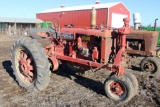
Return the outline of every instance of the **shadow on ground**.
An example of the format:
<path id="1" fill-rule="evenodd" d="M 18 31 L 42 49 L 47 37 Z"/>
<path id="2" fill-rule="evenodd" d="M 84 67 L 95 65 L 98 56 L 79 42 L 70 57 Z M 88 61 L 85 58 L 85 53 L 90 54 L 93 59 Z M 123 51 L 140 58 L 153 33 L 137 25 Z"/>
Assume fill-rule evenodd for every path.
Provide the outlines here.
<path id="1" fill-rule="evenodd" d="M 132 68 L 131 69 L 137 72 L 140 72 L 141 70 L 141 68 L 136 66 L 132 66 Z"/>
<path id="2" fill-rule="evenodd" d="M 15 80 L 15 76 L 13 74 L 13 70 L 11 66 L 12 65 L 10 60 L 6 60 L 2 62 L 2 64 L 7 73 Z"/>
<path id="3" fill-rule="evenodd" d="M 52 73 L 54 73 L 60 76 L 62 76 L 70 79 L 77 83 L 77 84 L 82 85 L 82 86 L 95 92 L 98 94 L 105 96 L 104 85 L 102 82 L 93 80 L 94 79 L 90 79 L 83 76 L 81 76 L 76 73 L 73 72 L 75 71 L 71 71 L 63 67 L 63 65 L 60 65 L 59 69 L 56 71 Z M 71 78 L 74 77 L 74 79 Z"/>

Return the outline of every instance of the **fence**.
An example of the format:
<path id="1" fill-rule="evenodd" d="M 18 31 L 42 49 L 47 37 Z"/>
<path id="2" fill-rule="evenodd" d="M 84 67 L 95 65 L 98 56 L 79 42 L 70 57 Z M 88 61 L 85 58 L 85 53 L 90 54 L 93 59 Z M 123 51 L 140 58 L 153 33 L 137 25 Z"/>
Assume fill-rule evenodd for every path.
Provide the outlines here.
<path id="1" fill-rule="evenodd" d="M 29 33 L 29 29 L 31 28 L 35 28 L 36 26 L 36 24 L 24 23 L 12 23 L 0 22 L 0 34 L 3 35 L 27 35 Z"/>

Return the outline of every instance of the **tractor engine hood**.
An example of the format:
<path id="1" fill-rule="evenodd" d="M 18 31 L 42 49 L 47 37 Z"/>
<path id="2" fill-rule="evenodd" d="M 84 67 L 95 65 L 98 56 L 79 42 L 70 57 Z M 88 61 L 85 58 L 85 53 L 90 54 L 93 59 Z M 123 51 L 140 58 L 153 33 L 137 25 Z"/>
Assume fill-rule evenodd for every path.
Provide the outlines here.
<path id="1" fill-rule="evenodd" d="M 117 33 L 111 30 L 98 30 L 94 29 L 80 28 L 62 28 L 61 30 L 61 34 L 71 34 L 75 35 L 76 34 L 82 34 L 90 36 L 92 35 L 102 37 L 110 37 L 114 35 L 117 35 Z"/>
<path id="2" fill-rule="evenodd" d="M 135 41 L 134 40 L 140 41 L 144 41 L 144 51 L 148 53 L 151 53 L 152 55 L 156 54 L 156 48 L 158 39 L 158 35 L 159 35 L 157 31 L 152 31 L 138 30 L 132 30 L 132 32 L 126 36 L 127 42 L 128 40 L 133 41 L 131 40 Z"/>

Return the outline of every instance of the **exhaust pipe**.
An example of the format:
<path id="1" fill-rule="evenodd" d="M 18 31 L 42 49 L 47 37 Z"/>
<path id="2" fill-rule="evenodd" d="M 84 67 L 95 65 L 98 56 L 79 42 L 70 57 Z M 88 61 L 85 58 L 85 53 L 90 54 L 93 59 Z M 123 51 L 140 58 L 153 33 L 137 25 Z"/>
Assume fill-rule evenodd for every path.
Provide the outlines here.
<path id="1" fill-rule="evenodd" d="M 95 7 L 92 7 L 91 16 L 91 27 L 94 28 L 96 27 L 96 11 Z"/>
<path id="2" fill-rule="evenodd" d="M 154 27 L 154 31 L 156 31 L 157 22 L 158 18 L 156 19 L 155 20 Z"/>

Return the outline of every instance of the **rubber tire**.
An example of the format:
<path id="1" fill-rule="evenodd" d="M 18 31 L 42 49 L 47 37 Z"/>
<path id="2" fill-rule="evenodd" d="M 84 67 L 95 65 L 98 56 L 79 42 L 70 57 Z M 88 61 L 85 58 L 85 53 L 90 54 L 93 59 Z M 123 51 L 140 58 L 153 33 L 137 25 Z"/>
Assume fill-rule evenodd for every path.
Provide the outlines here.
<path id="1" fill-rule="evenodd" d="M 108 98 L 112 99 L 113 100 L 118 103 L 123 104 L 131 100 L 133 96 L 132 92 L 133 94 L 133 85 L 129 79 L 127 77 L 123 76 L 118 76 L 114 75 L 114 76 L 109 77 L 105 80 L 104 85 L 105 92 Z M 125 97 L 125 98 L 117 100 L 118 99 L 113 98 L 113 97 L 107 89 L 110 84 L 108 83 L 111 81 L 119 81 L 125 85 L 127 92 L 126 96 Z"/>
<path id="2" fill-rule="evenodd" d="M 147 57 L 143 59 L 140 64 L 140 67 L 143 72 L 148 72 L 146 71 L 145 70 L 143 67 L 146 62 L 152 62 L 155 66 L 155 70 L 151 73 L 150 74 L 158 75 L 156 74 L 160 73 L 160 68 L 159 64 L 160 66 L 160 62 L 159 58 L 155 57 Z"/>
<path id="3" fill-rule="evenodd" d="M 14 73 L 13 71 L 14 76 L 15 74 L 16 80 L 20 86 L 25 88 L 29 91 L 41 91 L 45 89 L 49 84 L 50 80 L 50 73 L 51 75 L 50 69 L 50 65 L 47 57 L 44 51 L 44 50 L 41 45 L 34 40 L 28 37 L 23 37 L 16 41 L 11 49 L 11 58 L 12 66 Z M 36 68 L 36 80 L 29 84 L 26 84 L 20 77 L 18 73 L 20 73 L 18 67 L 16 67 L 16 61 L 17 63 L 16 56 L 16 55 L 18 51 L 21 48 L 23 48 L 28 51 L 31 55 L 34 61 Z"/>
<path id="4" fill-rule="evenodd" d="M 138 81 L 136 77 L 131 71 L 127 70 L 127 72 L 126 70 L 124 75 L 132 82 L 134 88 L 134 92 L 133 96 L 138 94 L 139 86 L 139 85 Z"/>
<path id="5" fill-rule="evenodd" d="M 157 54 L 160 52 L 160 48 L 159 47 L 156 51 L 156 54 L 159 59 L 160 57 L 160 55 Z"/>
<path id="6" fill-rule="evenodd" d="M 132 84 L 134 88 L 133 89 L 133 93 L 134 91 L 133 96 L 134 96 L 138 94 L 139 86 L 138 80 L 137 79 L 135 75 L 128 69 L 126 70 L 125 71 L 125 72 L 123 76 L 124 76 L 129 79 Z M 110 77 L 115 76 L 116 75 L 113 71 L 110 75 Z"/>
<path id="7" fill-rule="evenodd" d="M 30 30 L 30 37 L 38 40 L 43 40 L 44 38 L 38 35 L 37 32 L 45 32 L 47 33 L 54 34 L 52 35 L 54 39 L 55 37 L 56 39 L 57 33 L 56 31 L 55 28 L 33 28 L 31 29 Z"/>

